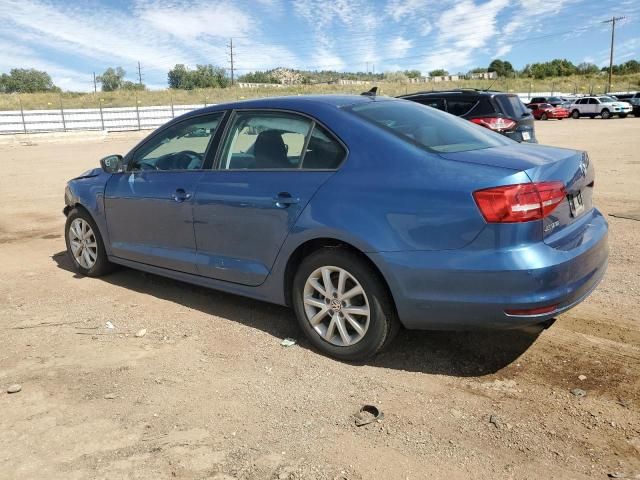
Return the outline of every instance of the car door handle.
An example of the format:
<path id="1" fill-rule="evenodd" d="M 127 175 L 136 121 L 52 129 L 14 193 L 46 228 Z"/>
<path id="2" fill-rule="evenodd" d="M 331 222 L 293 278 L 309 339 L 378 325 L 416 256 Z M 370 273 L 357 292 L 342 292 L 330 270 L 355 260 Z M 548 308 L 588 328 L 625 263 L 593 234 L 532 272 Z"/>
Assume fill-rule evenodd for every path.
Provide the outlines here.
<path id="1" fill-rule="evenodd" d="M 171 196 L 171 197 L 174 201 L 179 202 L 183 202 L 191 198 L 191 194 L 187 193 L 186 193 L 184 189 L 178 188 Z"/>
<path id="2" fill-rule="evenodd" d="M 288 192 L 280 192 L 273 200 L 277 208 L 286 208 L 291 205 L 299 203 L 299 198 L 292 197 Z"/>

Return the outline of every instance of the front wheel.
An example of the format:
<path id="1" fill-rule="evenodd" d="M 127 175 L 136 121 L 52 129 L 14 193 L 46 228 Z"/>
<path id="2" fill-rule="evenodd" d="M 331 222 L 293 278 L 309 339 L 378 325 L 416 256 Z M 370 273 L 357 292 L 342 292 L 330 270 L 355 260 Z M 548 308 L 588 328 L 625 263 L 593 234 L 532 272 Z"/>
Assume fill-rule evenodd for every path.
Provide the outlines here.
<path id="1" fill-rule="evenodd" d="M 72 262 L 74 269 L 79 273 L 86 276 L 95 277 L 101 276 L 112 270 L 113 266 L 108 260 L 104 247 L 104 244 L 97 226 L 91 217 L 85 210 L 79 208 L 75 208 L 68 213 L 65 228 L 65 237 L 68 254 Z"/>
<path id="2" fill-rule="evenodd" d="M 543 113 L 541 116 L 541 120 L 548 120 L 548 117 L 546 113 Z"/>
<path id="3" fill-rule="evenodd" d="M 294 279 L 292 296 L 294 309 L 300 326 L 312 344 L 322 352 L 340 360 L 359 361 L 372 357 L 390 343 L 399 327 L 388 291 L 378 273 L 364 260 L 352 252 L 334 248 L 318 250 L 302 261 Z"/>
<path id="4" fill-rule="evenodd" d="M 627 114 L 619 114 L 619 118 L 626 118 L 627 116 Z"/>
<path id="5" fill-rule="evenodd" d="M 572 111 L 571 115 L 573 119 L 579 119 L 580 117 L 580 113 L 577 109 Z"/>
<path id="6" fill-rule="evenodd" d="M 609 110 L 607 109 L 603 109 L 601 112 L 601 118 L 604 119 L 609 119 L 611 116 L 611 114 Z"/>

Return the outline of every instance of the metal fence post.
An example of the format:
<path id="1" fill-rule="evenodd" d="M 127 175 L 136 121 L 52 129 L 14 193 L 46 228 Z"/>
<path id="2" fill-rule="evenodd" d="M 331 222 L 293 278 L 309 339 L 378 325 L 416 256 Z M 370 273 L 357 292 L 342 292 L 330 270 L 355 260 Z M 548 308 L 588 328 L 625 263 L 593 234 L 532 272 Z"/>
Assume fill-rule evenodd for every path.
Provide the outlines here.
<path id="1" fill-rule="evenodd" d="M 137 118 L 138 130 L 141 130 L 140 116 L 139 113 L 139 101 L 137 98 L 137 94 L 136 96 L 136 112 Z"/>
<path id="2" fill-rule="evenodd" d="M 103 99 L 100 99 L 99 102 L 99 107 L 101 126 L 101 127 L 104 132 L 105 128 L 103 114 L 102 105 Z"/>
<path id="3" fill-rule="evenodd" d="M 26 135 L 27 131 L 25 119 L 23 107 L 21 99 L 19 99 L 19 102 L 21 115 L 23 127 L 23 131 Z"/>
<path id="4" fill-rule="evenodd" d="M 66 132 L 67 131 L 66 126 L 66 124 L 64 114 L 63 104 L 62 100 L 62 96 L 60 94 L 59 100 L 60 98 L 60 108 L 62 119 L 63 126 L 63 130 Z"/>

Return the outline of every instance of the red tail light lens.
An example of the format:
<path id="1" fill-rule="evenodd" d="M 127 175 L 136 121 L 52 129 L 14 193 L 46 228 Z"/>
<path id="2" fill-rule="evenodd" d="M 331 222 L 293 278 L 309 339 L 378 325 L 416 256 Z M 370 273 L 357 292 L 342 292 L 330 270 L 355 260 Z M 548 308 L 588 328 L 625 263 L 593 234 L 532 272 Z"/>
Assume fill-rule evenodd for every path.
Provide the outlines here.
<path id="1" fill-rule="evenodd" d="M 485 220 L 490 223 L 515 223 L 539 220 L 547 216 L 567 197 L 563 182 L 558 181 L 543 182 L 503 186 L 476 191 L 472 194 Z"/>
<path id="2" fill-rule="evenodd" d="M 484 117 L 482 118 L 474 118 L 469 120 L 474 123 L 498 132 L 506 131 L 514 129 L 516 126 L 516 122 L 510 119 L 499 117 Z"/>

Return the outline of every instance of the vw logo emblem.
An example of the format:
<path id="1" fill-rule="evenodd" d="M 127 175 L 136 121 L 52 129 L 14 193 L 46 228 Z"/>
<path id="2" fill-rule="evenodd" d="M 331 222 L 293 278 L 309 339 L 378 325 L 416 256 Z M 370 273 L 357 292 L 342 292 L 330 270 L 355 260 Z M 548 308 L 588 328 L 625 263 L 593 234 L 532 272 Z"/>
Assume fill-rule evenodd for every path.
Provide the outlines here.
<path id="1" fill-rule="evenodd" d="M 331 302 L 331 308 L 335 311 L 340 311 L 341 307 L 341 303 L 339 300 L 335 299 L 334 298 Z"/>

